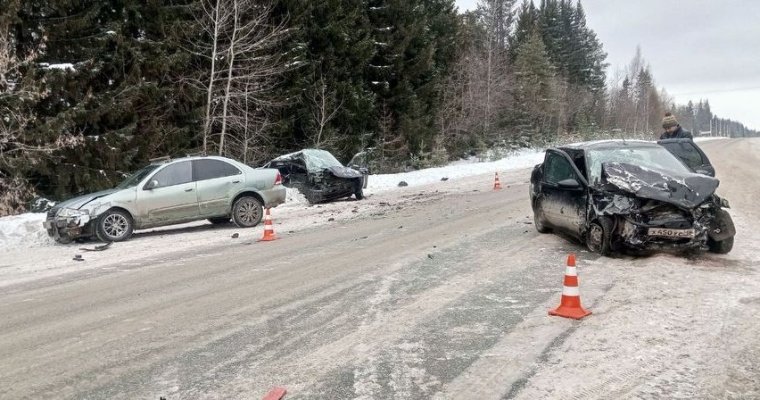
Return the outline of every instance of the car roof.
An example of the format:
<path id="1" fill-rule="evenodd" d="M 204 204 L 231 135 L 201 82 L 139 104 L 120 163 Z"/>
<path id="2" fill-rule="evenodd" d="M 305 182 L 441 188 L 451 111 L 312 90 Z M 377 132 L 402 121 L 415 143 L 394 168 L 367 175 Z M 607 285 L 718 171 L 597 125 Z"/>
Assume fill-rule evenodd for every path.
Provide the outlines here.
<path id="1" fill-rule="evenodd" d="M 218 160 L 227 162 L 238 163 L 236 160 L 225 157 L 219 156 L 209 156 L 197 155 L 188 156 L 175 158 L 163 157 L 155 159 L 150 160 L 150 164 L 159 165 L 173 163 L 183 161 L 201 160 L 208 159 Z"/>
<path id="2" fill-rule="evenodd" d="M 557 148 L 565 150 L 599 150 L 608 149 L 631 148 L 657 148 L 661 146 L 655 142 L 640 140 L 598 140 L 596 141 L 591 141 L 575 143 L 559 146 Z"/>

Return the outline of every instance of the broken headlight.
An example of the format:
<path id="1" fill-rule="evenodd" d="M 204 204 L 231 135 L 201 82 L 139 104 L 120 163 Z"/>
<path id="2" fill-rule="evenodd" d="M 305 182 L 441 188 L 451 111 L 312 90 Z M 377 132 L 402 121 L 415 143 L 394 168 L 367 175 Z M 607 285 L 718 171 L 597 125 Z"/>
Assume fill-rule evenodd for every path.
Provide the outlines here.
<path id="1" fill-rule="evenodd" d="M 85 215 L 89 215 L 89 211 L 67 208 L 61 208 L 57 214 L 58 217 L 68 218 L 71 217 L 80 217 Z"/>

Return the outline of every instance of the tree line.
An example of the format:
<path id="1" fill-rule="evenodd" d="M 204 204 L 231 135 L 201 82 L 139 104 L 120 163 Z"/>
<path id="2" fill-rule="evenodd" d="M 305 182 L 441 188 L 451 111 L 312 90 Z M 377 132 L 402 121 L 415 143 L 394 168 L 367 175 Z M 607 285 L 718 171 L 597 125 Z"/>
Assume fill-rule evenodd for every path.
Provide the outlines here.
<path id="1" fill-rule="evenodd" d="M 476 10 L 459 14 L 453 0 L 45 0 L 0 0 L 0 113 L 0 215 L 22 211 L 34 195 L 62 199 L 81 192 L 110 188 L 151 158 L 195 153 L 220 154 L 256 166 L 282 153 L 306 147 L 326 148 L 345 161 L 355 152 L 371 147 L 386 171 L 425 167 L 495 147 L 505 148 L 546 144 L 562 138 L 617 132 L 655 137 L 663 111 L 671 110 L 686 127 L 696 132 L 714 129 L 733 136 L 758 135 L 737 122 L 719 118 L 710 112 L 708 100 L 676 106 L 664 90 L 656 90 L 653 74 L 638 51 L 630 65 L 610 78 L 602 43 L 587 23 L 582 3 L 568 0 L 523 1 L 511 0 L 481 0 Z"/>

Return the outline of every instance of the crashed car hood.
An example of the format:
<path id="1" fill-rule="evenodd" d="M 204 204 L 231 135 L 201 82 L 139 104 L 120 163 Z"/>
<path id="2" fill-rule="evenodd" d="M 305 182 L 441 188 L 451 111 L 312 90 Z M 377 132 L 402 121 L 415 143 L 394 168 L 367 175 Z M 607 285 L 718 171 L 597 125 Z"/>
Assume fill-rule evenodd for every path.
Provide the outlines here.
<path id="1" fill-rule="evenodd" d="M 114 193 L 119 191 L 121 189 L 111 189 L 80 196 L 70 199 L 58 204 L 57 207 L 61 208 L 65 208 L 78 209 L 94 200 Z"/>
<path id="2" fill-rule="evenodd" d="M 337 166 L 333 166 L 328 168 L 331 173 L 337 177 L 350 179 L 353 178 L 360 178 L 363 176 L 360 172 L 348 167 Z"/>
<path id="3" fill-rule="evenodd" d="M 719 180 L 705 175 L 689 173 L 685 174 L 673 174 L 626 163 L 610 162 L 602 164 L 603 180 L 621 190 L 633 194 L 638 197 L 661 201 L 690 209 L 694 208 L 709 198 L 715 191 L 719 184 Z"/>

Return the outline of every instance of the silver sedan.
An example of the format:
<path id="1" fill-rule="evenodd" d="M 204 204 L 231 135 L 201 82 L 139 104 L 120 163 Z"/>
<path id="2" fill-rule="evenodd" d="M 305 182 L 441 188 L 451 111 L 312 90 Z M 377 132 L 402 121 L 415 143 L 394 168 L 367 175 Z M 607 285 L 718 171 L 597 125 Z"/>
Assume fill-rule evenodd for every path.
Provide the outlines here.
<path id="1" fill-rule="evenodd" d="M 104 242 L 122 241 L 128 239 L 134 230 L 184 223 L 206 219 L 216 224 L 232 222 L 241 227 L 254 227 L 261 221 L 264 207 L 269 208 L 284 203 L 286 196 L 286 190 L 281 183 L 281 176 L 277 169 L 255 169 L 231 159 L 220 157 L 187 157 L 153 163 L 136 172 L 115 188 L 74 198 L 59 204 L 49 211 L 44 226 L 50 236 L 60 243 L 68 243 L 75 239 L 96 236 Z"/>

